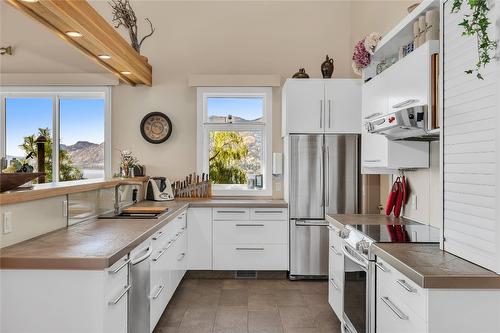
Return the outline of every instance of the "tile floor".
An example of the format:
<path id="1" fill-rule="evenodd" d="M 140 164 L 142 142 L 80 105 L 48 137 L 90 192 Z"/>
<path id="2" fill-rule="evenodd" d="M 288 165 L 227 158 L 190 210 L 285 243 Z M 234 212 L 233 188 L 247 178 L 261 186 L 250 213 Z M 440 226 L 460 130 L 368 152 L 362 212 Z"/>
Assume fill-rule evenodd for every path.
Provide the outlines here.
<path id="1" fill-rule="evenodd" d="M 340 323 L 328 304 L 328 289 L 327 282 L 311 281 L 265 280 L 189 279 L 185 279 L 178 288 L 153 333 L 332 333 L 340 333 Z"/>

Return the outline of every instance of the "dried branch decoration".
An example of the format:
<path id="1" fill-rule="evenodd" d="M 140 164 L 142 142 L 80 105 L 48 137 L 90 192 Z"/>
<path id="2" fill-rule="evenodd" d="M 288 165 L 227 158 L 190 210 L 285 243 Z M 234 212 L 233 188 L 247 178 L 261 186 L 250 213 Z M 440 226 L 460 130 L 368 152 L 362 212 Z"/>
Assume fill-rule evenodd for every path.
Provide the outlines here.
<path id="1" fill-rule="evenodd" d="M 112 0 L 109 3 L 113 10 L 113 19 L 112 19 L 115 28 L 119 28 L 120 26 L 124 26 L 128 30 L 131 43 L 131 46 L 140 54 L 140 49 L 144 40 L 153 35 L 155 29 L 153 26 L 151 21 L 147 17 L 145 20 L 149 23 L 150 27 L 150 33 L 146 35 L 139 41 L 138 36 L 137 19 L 135 13 L 130 4 L 129 0 Z"/>

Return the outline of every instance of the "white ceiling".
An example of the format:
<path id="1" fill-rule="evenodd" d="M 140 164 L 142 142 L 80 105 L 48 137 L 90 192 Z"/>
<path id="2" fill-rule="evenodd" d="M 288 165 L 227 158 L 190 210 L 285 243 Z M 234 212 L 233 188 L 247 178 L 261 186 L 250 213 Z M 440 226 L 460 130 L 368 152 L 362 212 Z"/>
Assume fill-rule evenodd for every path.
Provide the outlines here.
<path id="1" fill-rule="evenodd" d="M 47 28 L 11 6 L 4 0 L 0 0 L 0 47 L 12 46 L 14 50 L 13 56 L 4 55 L 0 57 L 0 73 L 103 73 L 107 71 L 93 60 L 84 55 L 78 49 L 62 40 Z"/>

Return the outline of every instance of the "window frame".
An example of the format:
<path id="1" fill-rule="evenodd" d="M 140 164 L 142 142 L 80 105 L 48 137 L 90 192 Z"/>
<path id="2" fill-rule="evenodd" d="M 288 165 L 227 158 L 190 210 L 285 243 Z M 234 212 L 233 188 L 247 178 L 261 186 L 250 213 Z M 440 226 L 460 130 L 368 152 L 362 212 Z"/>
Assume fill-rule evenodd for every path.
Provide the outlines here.
<path id="1" fill-rule="evenodd" d="M 212 194 L 215 196 L 272 196 L 272 87 L 197 87 L 197 172 L 209 174 L 209 130 L 232 130 L 236 131 L 247 130 L 257 130 L 262 131 L 262 153 L 263 189 L 231 189 L 227 186 L 212 184 Z M 263 122 L 237 123 L 208 123 L 206 106 L 209 97 L 233 98 L 238 97 L 258 97 L 263 98 Z"/>
<path id="2" fill-rule="evenodd" d="M 111 86 L 0 86 L 0 157 L 6 157 L 6 98 L 48 98 L 52 99 L 52 134 L 53 138 L 52 157 L 52 165 L 53 175 L 58 175 L 57 177 L 53 177 L 52 183 L 66 183 L 77 182 L 80 180 L 72 181 L 59 181 L 59 175 L 60 123 L 60 105 L 59 101 L 62 99 L 104 99 L 104 179 L 109 179 L 112 175 L 112 166 L 111 155 L 112 151 L 111 134 Z"/>

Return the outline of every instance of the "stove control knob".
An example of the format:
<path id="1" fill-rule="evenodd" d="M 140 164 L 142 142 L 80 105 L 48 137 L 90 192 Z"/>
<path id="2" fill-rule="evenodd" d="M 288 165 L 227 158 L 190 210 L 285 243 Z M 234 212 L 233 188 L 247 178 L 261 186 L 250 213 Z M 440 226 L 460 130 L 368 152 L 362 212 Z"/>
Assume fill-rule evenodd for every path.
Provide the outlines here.
<path id="1" fill-rule="evenodd" d="M 366 240 L 360 240 L 356 245 L 357 250 L 358 250 L 362 253 L 366 255 L 368 254 L 368 250 L 370 245 Z"/>
<path id="2" fill-rule="evenodd" d="M 341 229 L 343 230 L 340 230 L 339 234 L 340 238 L 345 239 L 349 237 L 350 230 L 346 229 Z"/>

